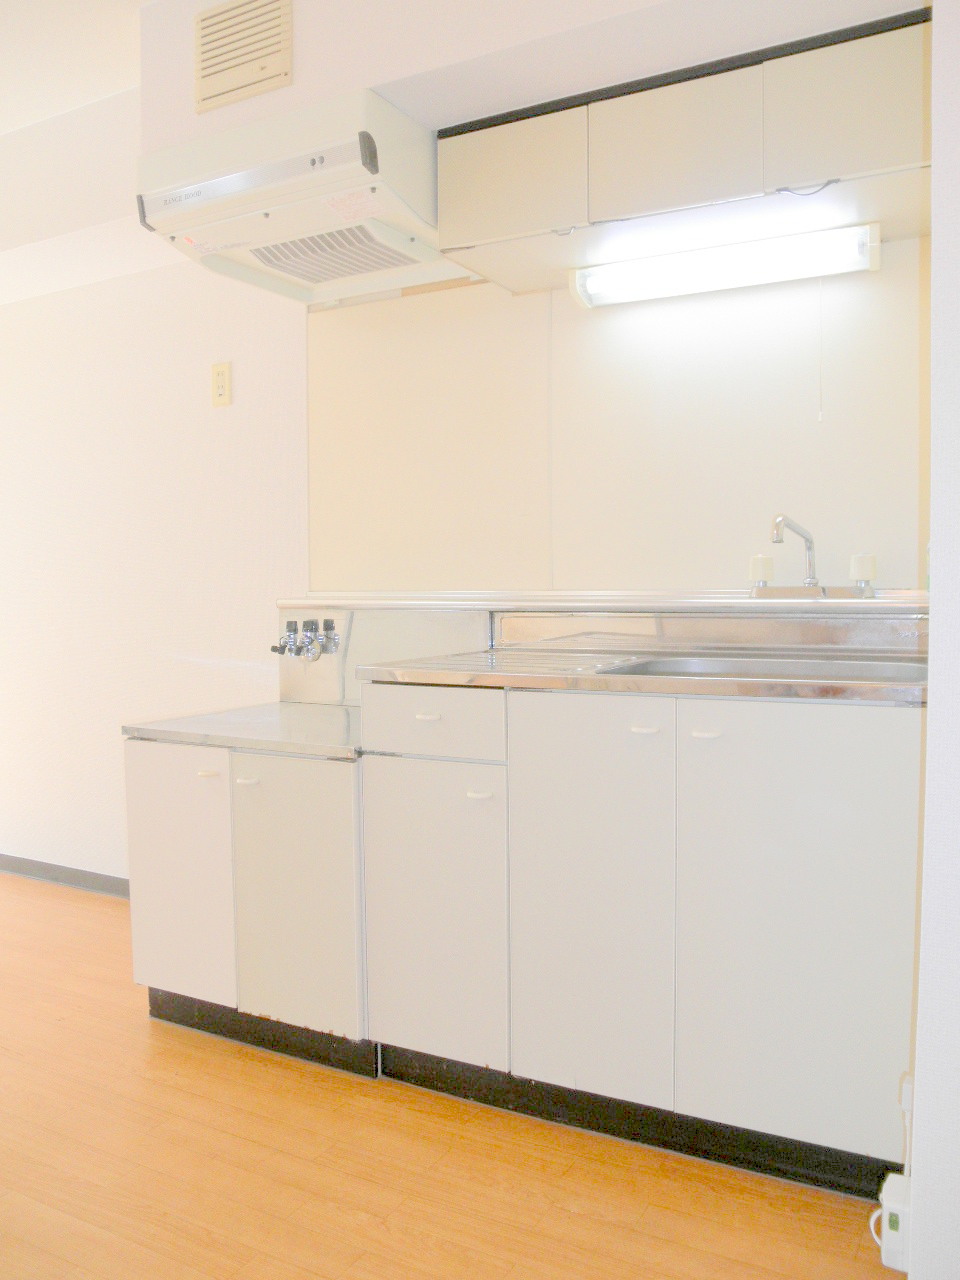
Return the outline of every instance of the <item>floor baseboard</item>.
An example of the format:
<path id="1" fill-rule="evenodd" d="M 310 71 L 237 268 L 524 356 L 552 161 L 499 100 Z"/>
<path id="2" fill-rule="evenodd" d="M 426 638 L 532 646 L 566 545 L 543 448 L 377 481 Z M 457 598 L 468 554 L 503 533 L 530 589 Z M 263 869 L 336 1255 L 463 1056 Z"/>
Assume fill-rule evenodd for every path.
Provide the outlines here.
<path id="1" fill-rule="evenodd" d="M 356 1041 L 329 1033 L 325 1033 L 246 1013 L 207 1001 L 151 988 L 149 992 L 149 1008 L 152 1016 L 249 1044 L 369 1077 L 377 1076 L 376 1046 L 369 1040 Z"/>
<path id="2" fill-rule="evenodd" d="M 0 854 L 0 872 L 18 875 L 123 898 L 129 898 L 129 881 L 125 878 L 9 855 Z"/>

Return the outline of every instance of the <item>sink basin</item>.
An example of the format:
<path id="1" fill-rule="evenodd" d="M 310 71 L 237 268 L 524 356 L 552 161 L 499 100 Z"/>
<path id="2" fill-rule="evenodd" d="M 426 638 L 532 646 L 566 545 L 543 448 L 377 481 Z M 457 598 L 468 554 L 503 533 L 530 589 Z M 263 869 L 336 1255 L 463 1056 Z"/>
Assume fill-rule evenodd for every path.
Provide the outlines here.
<path id="1" fill-rule="evenodd" d="M 887 683 L 921 683 L 927 679 L 926 663 L 914 660 L 890 659 L 849 659 L 833 657 L 780 657 L 767 655 L 745 656 L 701 655 L 672 655 L 637 659 L 603 668 L 599 674 L 623 676 L 636 675 L 765 680 L 873 681 Z"/>

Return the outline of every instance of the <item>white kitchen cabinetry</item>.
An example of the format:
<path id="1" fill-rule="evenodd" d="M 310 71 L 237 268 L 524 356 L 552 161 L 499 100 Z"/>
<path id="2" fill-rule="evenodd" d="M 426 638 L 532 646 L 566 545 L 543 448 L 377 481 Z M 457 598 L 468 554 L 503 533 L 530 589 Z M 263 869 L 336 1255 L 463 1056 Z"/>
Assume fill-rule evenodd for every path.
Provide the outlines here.
<path id="1" fill-rule="evenodd" d="M 929 80 L 930 24 L 922 24 L 768 61 L 763 66 L 764 130 L 764 186 L 771 192 L 783 187 L 800 188 L 840 177 L 850 177 L 912 167 L 929 162 Z"/>
<path id="2" fill-rule="evenodd" d="M 238 1003 L 239 1010 L 356 1040 L 364 1035 L 357 835 L 357 767 L 349 762 L 253 753 L 232 754 Z"/>
<path id="3" fill-rule="evenodd" d="M 460 760 L 364 755 L 362 768 L 367 957 L 370 1037 L 383 1043 L 472 1064 L 508 1070 L 508 1032 L 506 790 L 505 765 L 481 760 L 485 756 L 503 760 L 504 695 L 501 691 L 367 685 L 362 692 L 363 750 L 430 752 L 431 746 L 455 744 Z"/>
<path id="4" fill-rule="evenodd" d="M 565 287 L 570 269 L 723 240 L 759 239 L 799 227 L 797 216 L 815 226 L 879 222 L 886 240 L 929 233 L 929 22 L 734 69 L 604 99 L 583 106 L 444 138 L 439 141 L 439 222 L 441 247 L 468 269 L 516 293 Z M 814 198 L 801 205 L 786 191 L 799 191 Z M 821 195 L 810 190 L 831 182 Z"/>
<path id="5" fill-rule="evenodd" d="M 129 740 L 125 743 L 134 975 L 138 983 L 311 1029 L 356 1039 L 364 1035 L 361 900 L 357 839 L 358 769 L 350 762 L 168 742 Z"/>
<path id="6" fill-rule="evenodd" d="M 668 1109 L 673 1106 L 674 890 L 675 854 L 675 700 L 621 694 L 512 692 L 508 694 L 512 1031 L 512 1070 L 518 1075 Z"/>
<path id="7" fill-rule="evenodd" d="M 125 743 L 129 864 L 134 973 L 137 983 L 235 1008 L 237 1001 L 229 751 L 219 748 L 130 740 Z"/>
<path id="8" fill-rule="evenodd" d="M 587 107 L 579 107 L 441 139 L 438 146 L 439 232 L 441 249 L 450 249 L 582 226 L 587 222 Z"/>
<path id="9" fill-rule="evenodd" d="M 502 765 L 366 756 L 363 763 L 365 861 L 370 1035 L 374 1040 L 451 1059 L 504 1070 L 508 1069 L 506 825 L 505 769 Z"/>
<path id="10" fill-rule="evenodd" d="M 495 690 L 484 691 L 465 688 L 372 684 L 364 686 L 362 694 L 362 738 L 364 751 L 429 757 L 503 761 L 505 757 L 505 706 L 503 693 Z"/>
<path id="11" fill-rule="evenodd" d="M 589 211 L 592 223 L 760 195 L 763 191 L 763 68 L 759 65 L 591 103 L 589 109 Z"/>
<path id="12" fill-rule="evenodd" d="M 796 702 L 782 703 L 690 698 L 678 702 L 677 1028 L 676 1109 L 682 1113 L 894 1161 L 903 1158 L 898 1083 L 909 1068 L 918 836 L 921 720 L 919 709 Z"/>

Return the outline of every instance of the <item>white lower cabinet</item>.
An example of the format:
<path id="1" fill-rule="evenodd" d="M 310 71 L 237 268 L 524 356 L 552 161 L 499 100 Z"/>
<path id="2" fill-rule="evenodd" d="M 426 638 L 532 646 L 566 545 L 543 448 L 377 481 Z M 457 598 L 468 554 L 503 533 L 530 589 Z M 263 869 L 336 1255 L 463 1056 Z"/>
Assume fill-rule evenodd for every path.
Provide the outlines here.
<path id="1" fill-rule="evenodd" d="M 910 1064 L 920 782 L 921 712 L 914 708 L 697 699 L 678 702 L 678 844 L 676 1109 L 682 1113 L 894 1161 L 903 1159 L 898 1081 Z"/>
<path id="2" fill-rule="evenodd" d="M 510 692 L 508 702 L 512 1071 L 518 1075 L 663 1108 L 673 1107 L 675 790 L 674 765 L 675 700 L 589 693 Z"/>
<path id="3" fill-rule="evenodd" d="M 411 689 L 364 692 L 364 732 L 388 755 L 365 754 L 362 764 L 138 740 L 126 744 L 134 971 L 137 982 L 312 1029 L 382 1043 L 739 1127 L 892 1161 L 903 1157 L 898 1083 L 910 1064 L 921 768 L 921 711 L 897 706 L 567 692 Z M 369 1027 L 365 1022 L 362 942 L 365 898 Z M 358 844 L 358 774 L 362 779 L 364 891 Z"/>
<path id="4" fill-rule="evenodd" d="M 129 867 L 134 978 L 140 984 L 233 1007 L 237 1004 L 229 751 L 223 748 L 128 740 L 125 745 Z"/>
<path id="5" fill-rule="evenodd" d="M 505 767 L 499 764 L 366 755 L 362 762 L 363 815 L 370 1039 L 470 1064 L 508 1070 L 506 806 Z"/>
<path id="6" fill-rule="evenodd" d="M 243 752 L 179 743 L 128 740 L 125 744 L 134 976 L 138 983 L 315 1030 L 357 1039 L 364 1035 L 361 893 L 358 844 L 358 768 L 351 762 Z"/>
<path id="7" fill-rule="evenodd" d="M 357 844 L 357 767 L 350 762 L 250 753 L 232 754 L 238 1009 L 295 1025 L 356 1039 L 364 1035 L 361 947 L 361 898 Z"/>

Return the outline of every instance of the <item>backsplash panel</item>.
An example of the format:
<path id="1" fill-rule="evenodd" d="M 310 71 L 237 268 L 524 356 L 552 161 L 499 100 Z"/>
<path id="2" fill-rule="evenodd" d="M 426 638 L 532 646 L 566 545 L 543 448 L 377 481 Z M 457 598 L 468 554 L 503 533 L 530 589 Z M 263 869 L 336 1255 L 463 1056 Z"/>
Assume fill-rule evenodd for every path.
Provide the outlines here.
<path id="1" fill-rule="evenodd" d="M 314 662 L 286 655 L 278 656 L 280 701 L 359 705 L 360 687 L 355 674 L 358 665 L 482 649 L 489 644 L 490 615 L 487 609 L 385 608 L 343 609 L 311 603 L 280 605 L 278 635 L 283 633 L 288 621 L 296 621 L 301 632 L 304 620 L 318 620 L 322 628 L 325 619 L 332 619 L 340 642 L 335 654 L 323 654 Z"/>

